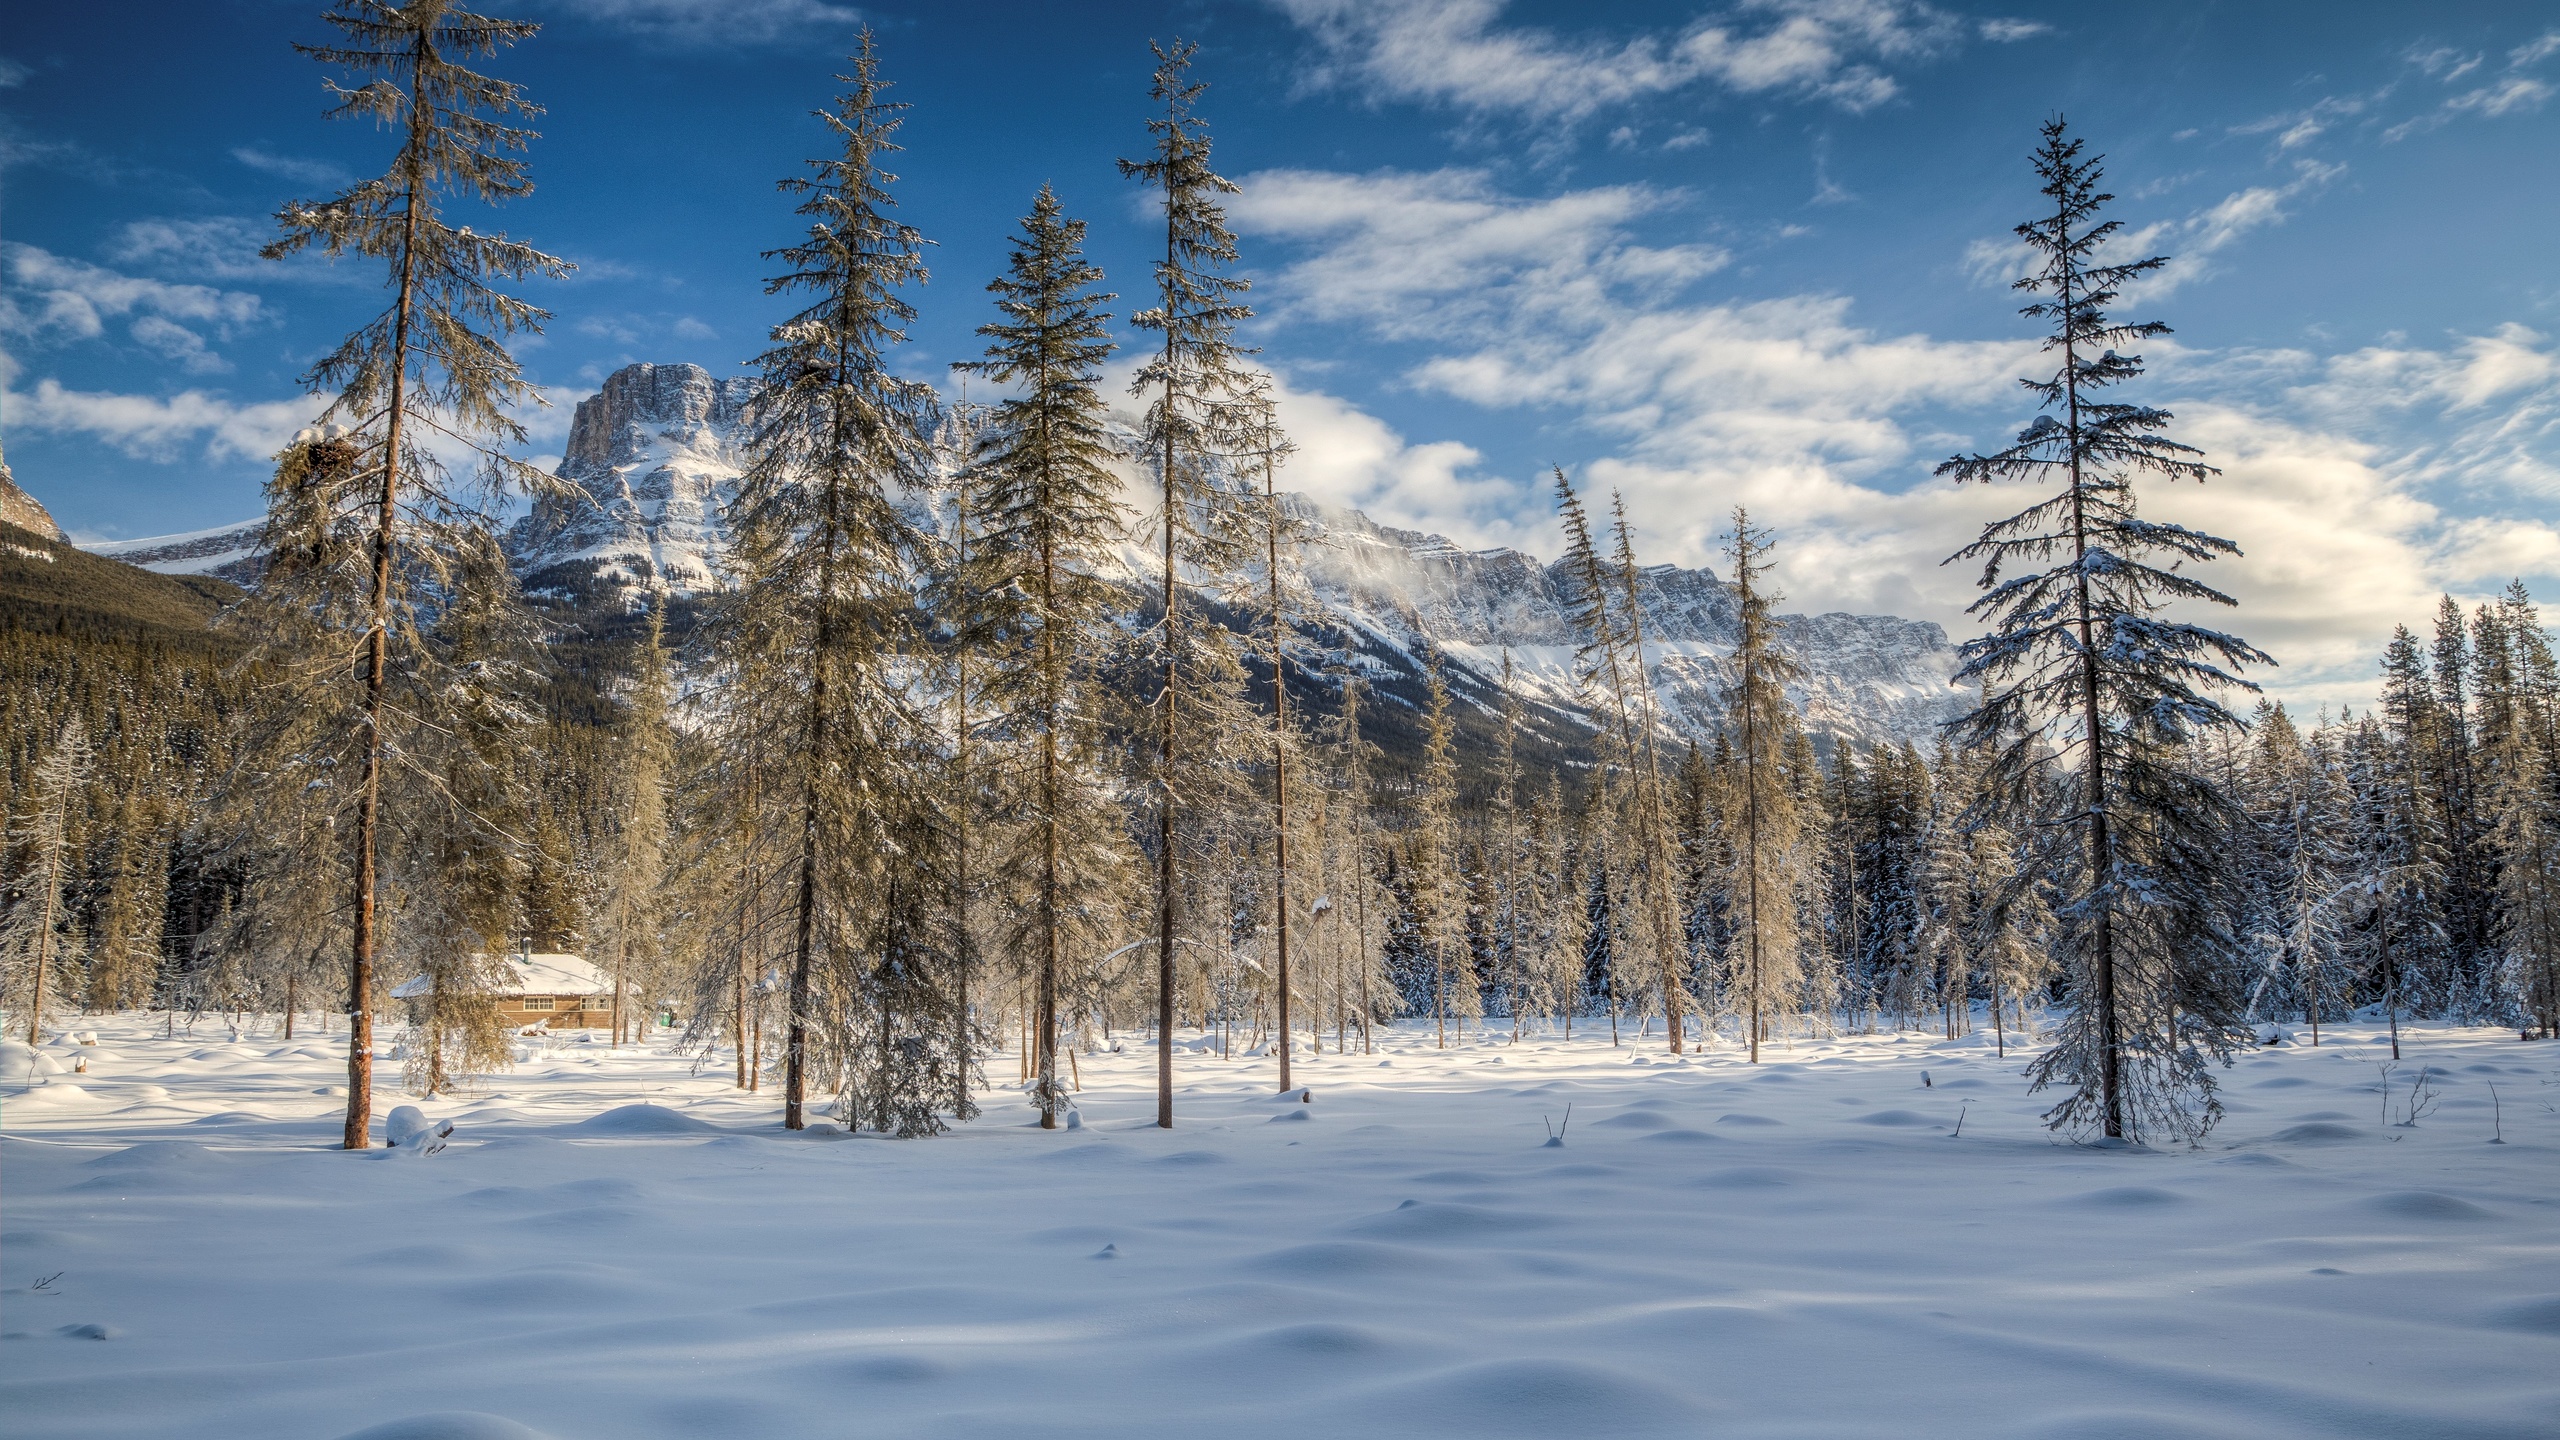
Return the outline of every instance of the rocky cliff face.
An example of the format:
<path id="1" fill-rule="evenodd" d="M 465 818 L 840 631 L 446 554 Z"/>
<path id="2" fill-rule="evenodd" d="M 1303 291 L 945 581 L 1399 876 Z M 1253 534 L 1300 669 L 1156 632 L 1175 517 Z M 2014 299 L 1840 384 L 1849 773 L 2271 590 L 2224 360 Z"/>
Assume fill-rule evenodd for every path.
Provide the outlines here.
<path id="1" fill-rule="evenodd" d="M 574 577 L 652 593 L 691 594 L 716 589 L 728 539 L 722 517 L 742 466 L 734 435 L 752 383 L 744 377 L 717 379 L 700 366 L 639 364 L 614 373 L 599 393 L 577 405 L 559 477 L 576 488 L 573 496 L 541 502 L 510 534 L 510 549 L 528 588 L 539 589 Z"/>
<path id="2" fill-rule="evenodd" d="M 51 540 L 61 541 L 68 538 L 44 506 L 16 483 L 4 456 L 0 456 L 0 520 Z"/>

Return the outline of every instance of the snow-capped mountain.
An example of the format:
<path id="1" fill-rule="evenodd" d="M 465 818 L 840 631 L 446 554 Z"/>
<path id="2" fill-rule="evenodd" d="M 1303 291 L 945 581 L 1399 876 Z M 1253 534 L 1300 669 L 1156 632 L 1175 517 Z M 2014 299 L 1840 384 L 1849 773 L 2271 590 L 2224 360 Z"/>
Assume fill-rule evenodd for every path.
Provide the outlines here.
<path id="1" fill-rule="evenodd" d="M 700 594 L 717 588 L 728 539 L 723 515 L 741 469 L 739 422 L 750 384 L 688 364 L 636 364 L 617 372 L 576 409 L 560 476 L 574 492 L 539 504 L 509 535 L 514 562 L 528 589 L 628 601 L 643 593 Z M 1513 549 L 1467 550 L 1440 536 L 1379 525 L 1360 512 L 1292 498 L 1315 537 L 1303 554 L 1305 578 L 1317 601 L 1316 638 L 1368 673 L 1389 702 L 1417 701 L 1422 652 L 1436 650 L 1456 673 L 1452 687 L 1483 716 L 1494 706 L 1507 651 L 1517 691 L 1546 742 L 1571 747 L 1582 722 L 1572 677 L 1576 636 L 1565 606 L 1571 588 L 1561 566 Z M 1928 739 L 1966 698 L 1951 682 L 1957 659 L 1939 625 L 1899 617 L 1832 614 L 1787 617 L 1785 642 L 1805 671 L 1793 694 L 1815 733 L 1866 743 Z M 1709 569 L 1656 564 L 1641 575 L 1647 647 L 1665 723 L 1677 733 L 1704 740 L 1722 716 L 1738 616 L 1731 592 Z M 157 570 L 254 579 L 256 524 L 89 548 Z M 1146 589 L 1150 547 L 1134 544 L 1122 551 L 1133 595 Z"/>
<path id="2" fill-rule="evenodd" d="M 510 535 L 510 550 L 527 587 L 537 589 L 575 573 L 615 586 L 693 594 L 715 588 L 728 537 L 722 517 L 743 463 L 735 445 L 737 424 L 752 385 L 746 377 L 717 379 L 700 366 L 633 364 L 609 376 L 600 392 L 575 407 L 567 450 L 556 475 L 576 488 L 576 495 L 541 501 Z"/>

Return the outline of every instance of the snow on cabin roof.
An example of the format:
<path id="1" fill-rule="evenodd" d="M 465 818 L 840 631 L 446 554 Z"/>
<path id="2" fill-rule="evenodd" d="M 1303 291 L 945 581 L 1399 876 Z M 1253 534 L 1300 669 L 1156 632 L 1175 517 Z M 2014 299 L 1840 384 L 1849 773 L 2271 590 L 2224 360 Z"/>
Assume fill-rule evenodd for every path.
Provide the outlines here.
<path id="1" fill-rule="evenodd" d="M 580 955 L 559 953 L 514 954 L 506 958 L 515 978 L 511 989 L 503 984 L 495 989 L 496 994 L 574 995 L 581 996 L 609 994 L 614 988 L 610 977 Z M 392 998 L 405 999 L 422 997 L 432 992 L 432 978 L 422 973 L 392 988 Z"/>

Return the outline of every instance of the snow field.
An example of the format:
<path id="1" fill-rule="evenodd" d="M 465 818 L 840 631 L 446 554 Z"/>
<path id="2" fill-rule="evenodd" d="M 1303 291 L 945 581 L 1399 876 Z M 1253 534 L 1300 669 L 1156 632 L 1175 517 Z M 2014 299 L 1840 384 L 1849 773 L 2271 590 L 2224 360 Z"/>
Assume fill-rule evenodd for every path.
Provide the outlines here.
<path id="1" fill-rule="evenodd" d="M 513 1440 L 586 1437 L 1933 1436 L 2202 1440 L 2206 1437 L 2550 1437 L 2560 1421 L 2560 1048 L 2490 1031 L 2416 1030 L 2385 1099 L 2369 1026 L 2246 1056 L 2222 1075 L 2231 1114 L 2200 1150 L 2106 1151 L 2057 1144 L 1989 1038 L 1860 1037 L 1784 1050 L 1754 1068 L 1727 1047 L 1686 1061 L 1581 1035 L 1434 1049 L 1428 1029 L 1397 1032 L 1374 1054 L 1298 1059 L 1312 1102 L 1271 1095 L 1273 1061 L 1181 1055 L 1177 1130 L 1152 1127 L 1152 1050 L 1081 1056 L 1080 1128 L 1044 1133 L 1009 1089 L 974 1126 L 930 1142 L 779 1131 L 773 1097 L 746 1098 L 666 1052 L 559 1043 L 427 1114 L 459 1126 L 441 1154 L 333 1151 L 343 1058 L 323 1039 L 160 1037 L 156 1018 L 95 1021 L 98 1044 L 1 1052 L 0 1409 L 8 1435 Z M 2440 1103 L 2411 1129 L 2396 1122 L 2421 1071 Z M 2506 1143 L 2490 1145 L 2495 1083 Z"/>

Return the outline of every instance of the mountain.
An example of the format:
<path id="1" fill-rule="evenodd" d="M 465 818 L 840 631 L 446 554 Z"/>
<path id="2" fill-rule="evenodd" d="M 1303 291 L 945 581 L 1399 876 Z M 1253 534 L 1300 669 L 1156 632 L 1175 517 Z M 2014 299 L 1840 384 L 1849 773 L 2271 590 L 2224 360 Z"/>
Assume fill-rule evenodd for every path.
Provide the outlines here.
<path id="1" fill-rule="evenodd" d="M 1375 716 L 1382 745 L 1401 752 L 1424 694 L 1421 655 L 1442 654 L 1471 739 L 1490 740 L 1507 650 L 1526 723 L 1519 740 L 1529 757 L 1570 758 L 1587 751 L 1590 725 L 1575 697 L 1569 581 L 1562 566 L 1513 549 L 1467 550 L 1441 536 L 1380 525 L 1359 512 L 1290 497 L 1314 535 L 1302 565 L 1316 604 L 1309 639 L 1367 676 L 1384 702 Z M 527 590 L 556 615 L 624 616 L 643 593 L 685 600 L 717 589 L 728 540 L 723 514 L 742 467 L 740 419 L 751 384 L 688 364 L 636 364 L 617 372 L 575 410 L 566 454 L 557 472 L 570 492 L 541 502 L 509 532 L 509 549 Z M 1831 613 L 1787 617 L 1784 642 L 1806 672 L 1792 692 L 1820 743 L 1927 742 L 1967 698 L 1952 682 L 1957 658 L 1937 624 L 1900 618 Z M 1710 739 L 1724 710 L 1738 617 L 1732 591 L 1708 569 L 1656 564 L 1638 582 L 1663 724 L 1679 738 Z M 237 574 L 254 564 L 255 524 L 89 548 L 164 573 Z M 1122 552 L 1133 612 L 1149 590 L 1149 547 L 1134 544 Z M 1291 666 L 1310 703 L 1324 704 L 1324 687 L 1307 666 Z"/>
<path id="2" fill-rule="evenodd" d="M 209 576 L 242 586 L 254 585 L 264 566 L 258 549 L 264 521 L 254 520 L 200 531 L 122 541 L 88 542 L 79 547 L 87 553 L 162 575 L 175 576 Z"/>
<path id="3" fill-rule="evenodd" d="M 48 540 L 60 541 L 68 538 L 44 506 L 16 483 L 4 456 L 0 454 L 0 523 L 9 524 Z"/>
<path id="4" fill-rule="evenodd" d="M 720 379 L 692 364 L 634 364 L 608 377 L 599 393 L 577 404 L 559 477 L 576 493 L 541 501 L 510 534 L 510 552 L 529 591 L 586 581 L 643 590 L 700 593 L 715 588 L 728 541 L 722 513 L 744 463 L 735 445 L 737 425 L 752 386 L 747 377 Z"/>

